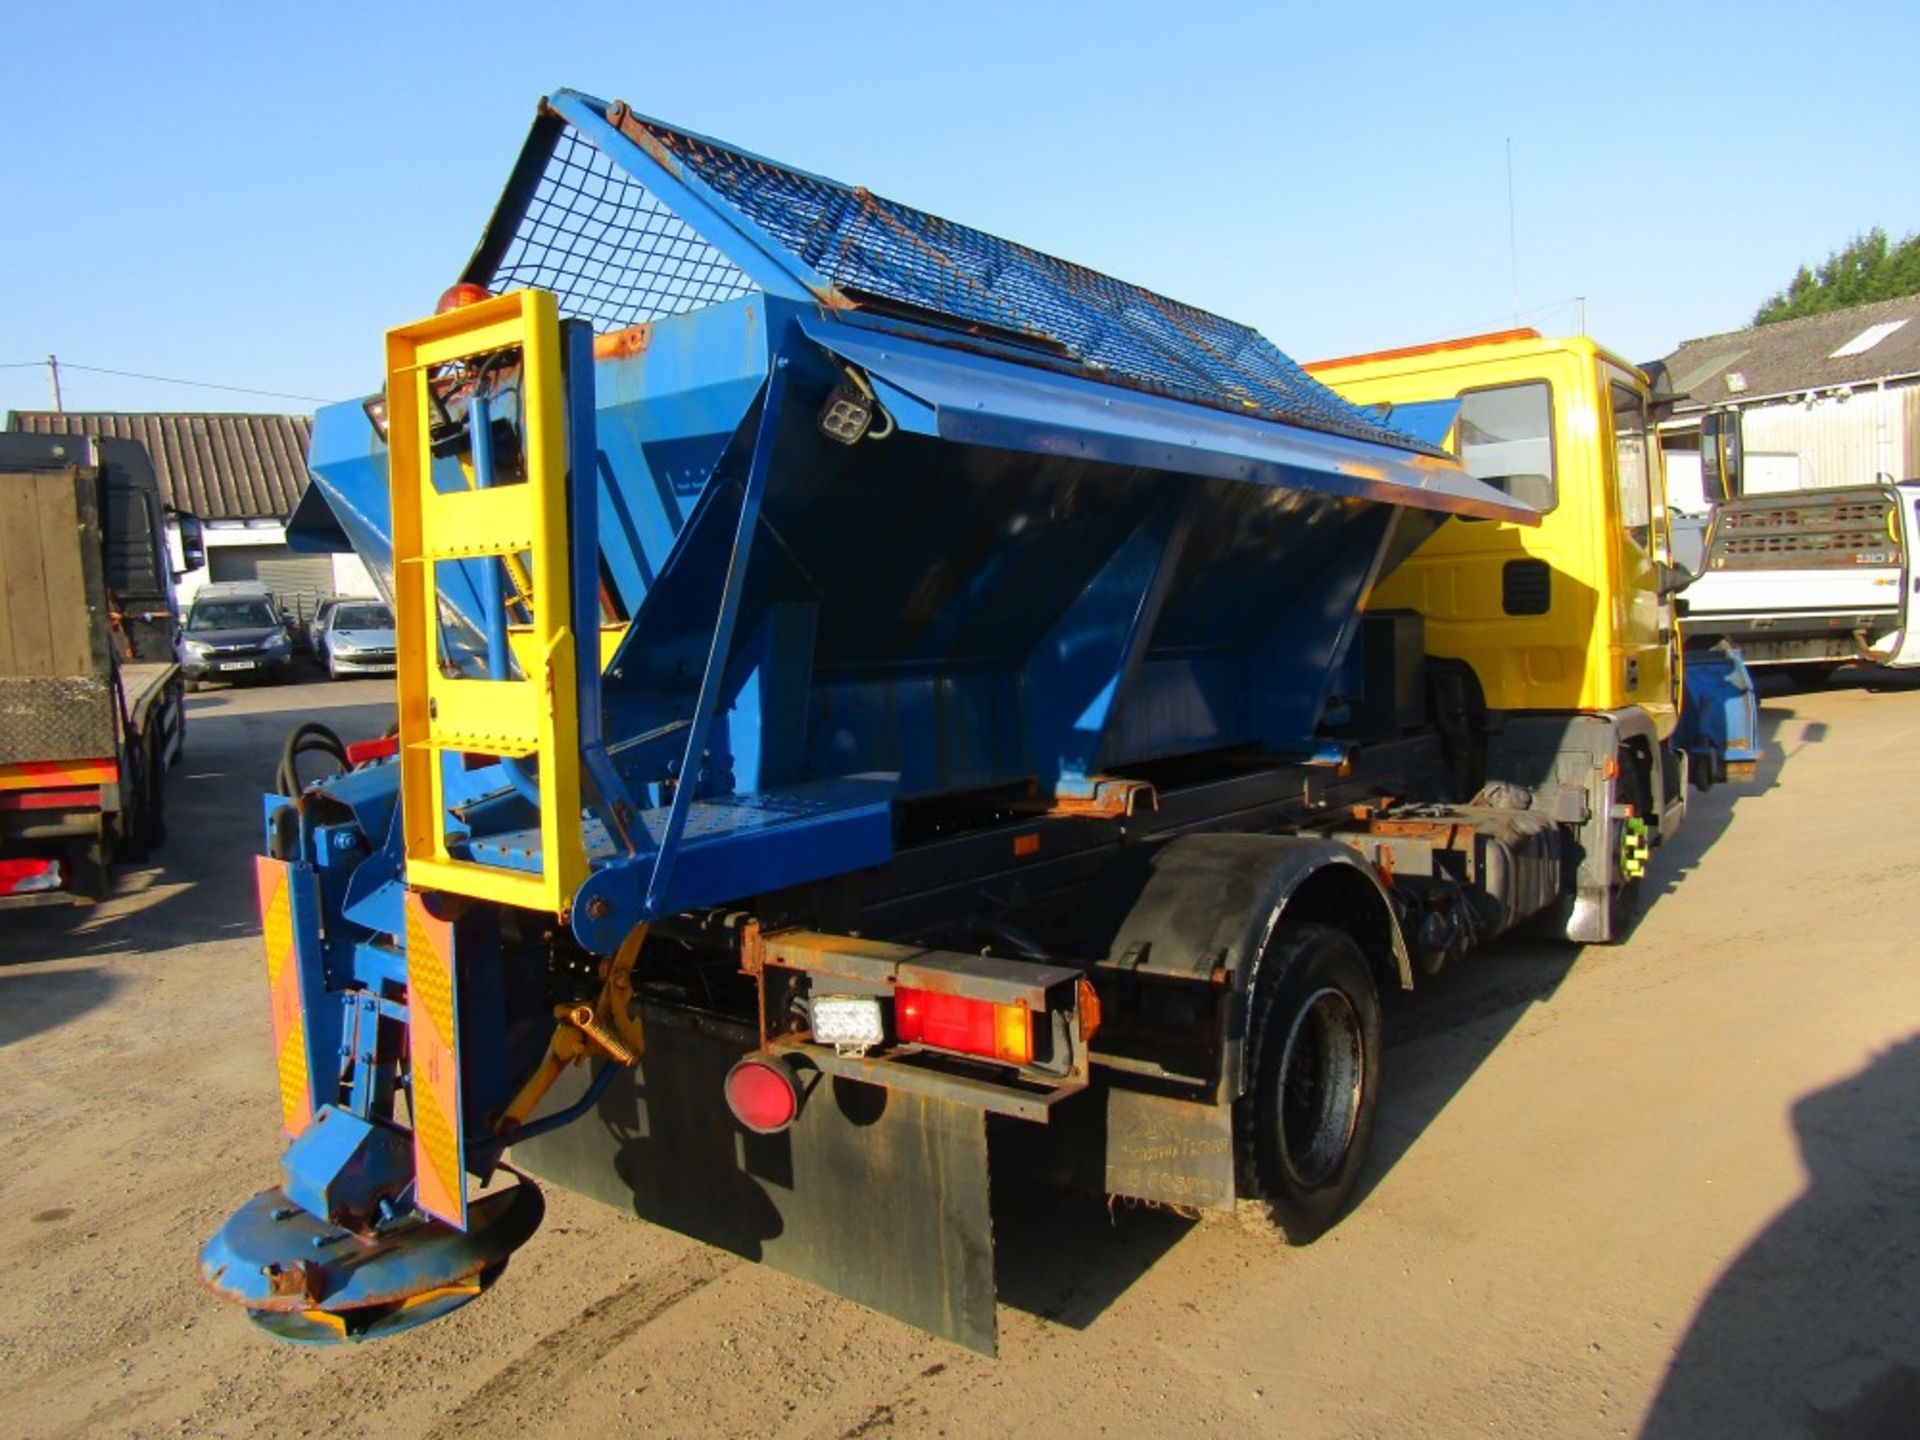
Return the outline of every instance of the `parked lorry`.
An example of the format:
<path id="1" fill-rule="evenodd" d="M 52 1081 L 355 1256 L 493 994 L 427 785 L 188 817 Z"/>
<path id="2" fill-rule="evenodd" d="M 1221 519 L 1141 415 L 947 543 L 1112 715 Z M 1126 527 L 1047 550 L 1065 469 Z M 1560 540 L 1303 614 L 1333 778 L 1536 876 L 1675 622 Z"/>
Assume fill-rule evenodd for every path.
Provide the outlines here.
<path id="1" fill-rule="evenodd" d="M 1920 636 L 1915 627 L 1917 574 L 1912 559 L 1920 542 L 1920 481 L 1908 481 L 1736 496 L 1715 505 L 1700 573 L 1684 594 L 1690 630 L 1721 635 L 1740 648 L 1751 666 L 1779 669 L 1802 681 L 1815 681 L 1850 663 L 1900 667 L 1920 665 Z"/>
<path id="2" fill-rule="evenodd" d="M 398 735 L 345 747 L 352 769 L 265 799 L 258 880 L 286 1151 L 278 1183 L 244 1204 L 202 1250 L 203 1279 L 273 1335 L 317 1343 L 370 1339 L 443 1314 L 484 1290 L 541 1220 L 540 1177 L 753 1257 L 984 1351 L 996 1341 L 989 1157 L 1007 1152 L 1101 1193 L 1199 1209 L 1261 1198 L 1290 1239 L 1308 1241 L 1337 1219 L 1361 1175 L 1380 1095 L 1380 996 L 1525 923 L 1585 939 L 1617 936 L 1648 853 L 1684 813 L 1656 566 L 1626 563 L 1618 488 L 1585 464 L 1562 470 L 1557 507 L 1613 559 L 1579 571 L 1585 639 L 1463 644 L 1455 611 L 1385 580 L 1450 524 L 1539 525 L 1533 497 L 1488 483 L 1439 447 L 1333 395 L 1248 328 L 1006 241 L 564 90 L 545 102 L 478 251 L 436 315 L 389 332 L 384 393 L 316 416 L 313 486 L 395 607 Z M 1502 554 L 1453 561 L 1461 588 L 1502 585 Z"/>
<path id="3" fill-rule="evenodd" d="M 165 837 L 165 766 L 181 754 L 185 727 L 178 639 L 180 626 L 164 509 L 149 457 L 136 441 L 4 433 L 0 442 L 0 598 L 0 907 L 97 901 L 107 893 L 113 854 L 142 855 Z M 181 517 L 188 564 L 198 563 L 198 522 Z"/>

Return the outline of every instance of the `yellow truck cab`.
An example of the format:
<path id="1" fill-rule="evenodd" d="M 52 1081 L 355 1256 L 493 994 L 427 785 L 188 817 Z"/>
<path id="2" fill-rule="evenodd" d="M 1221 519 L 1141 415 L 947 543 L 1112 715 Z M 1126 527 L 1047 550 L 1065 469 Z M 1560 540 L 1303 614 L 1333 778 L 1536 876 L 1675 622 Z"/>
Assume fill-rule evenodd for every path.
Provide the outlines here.
<path id="1" fill-rule="evenodd" d="M 1489 730 L 1496 733 L 1525 719 L 1554 726 L 1578 717 L 1604 728 L 1592 737 L 1618 768 L 1619 843 L 1629 848 L 1671 836 L 1684 815 L 1686 766 L 1674 740 L 1680 717 L 1681 650 L 1674 615 L 1663 474 L 1652 422 L 1653 386 L 1646 373 L 1584 337 L 1558 339 L 1521 329 L 1310 364 L 1308 373 L 1353 402 L 1410 418 L 1418 409 L 1456 401 L 1443 442 L 1476 477 L 1541 510 L 1539 525 L 1451 518 L 1374 588 L 1368 612 L 1413 612 L 1423 619 L 1426 653 L 1469 674 Z M 1610 922 L 1575 916 L 1569 938 L 1611 939 Z"/>

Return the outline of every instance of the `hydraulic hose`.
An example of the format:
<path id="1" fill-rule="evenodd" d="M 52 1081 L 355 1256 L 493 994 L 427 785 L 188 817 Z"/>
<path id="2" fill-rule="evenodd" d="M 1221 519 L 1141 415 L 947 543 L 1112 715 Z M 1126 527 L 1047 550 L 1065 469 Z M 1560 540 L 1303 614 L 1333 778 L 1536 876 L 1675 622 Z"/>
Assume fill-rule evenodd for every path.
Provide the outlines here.
<path id="1" fill-rule="evenodd" d="M 290 732 L 284 745 L 275 780 L 275 792 L 290 798 L 298 797 L 304 787 L 299 774 L 298 762 L 300 755 L 316 753 L 328 756 L 334 763 L 333 774 L 344 774 L 350 768 L 344 744 L 330 728 L 317 722 L 305 722 Z"/>
<path id="2" fill-rule="evenodd" d="M 542 1134 L 564 1127 L 592 1110 L 604 1093 L 615 1071 L 623 1067 L 611 1062 L 601 1062 L 594 1074 L 584 1094 L 572 1104 L 562 1110 L 530 1120 L 512 1133 L 510 1138 L 515 1143 L 521 1143 Z"/>

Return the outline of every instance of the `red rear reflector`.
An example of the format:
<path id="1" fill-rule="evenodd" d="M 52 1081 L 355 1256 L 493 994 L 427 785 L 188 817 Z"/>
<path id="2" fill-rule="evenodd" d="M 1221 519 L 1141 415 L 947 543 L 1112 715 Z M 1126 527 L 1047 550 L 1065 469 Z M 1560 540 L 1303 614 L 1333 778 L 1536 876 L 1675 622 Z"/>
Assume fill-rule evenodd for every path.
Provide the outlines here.
<path id="1" fill-rule="evenodd" d="M 736 1119 L 745 1127 L 758 1133 L 777 1133 L 790 1125 L 797 1115 L 799 1098 L 791 1073 L 783 1062 L 768 1057 L 749 1055 L 736 1062 L 724 1081 L 725 1098 Z"/>
<path id="2" fill-rule="evenodd" d="M 61 881 L 59 862 L 54 859 L 21 858 L 17 859 L 0 859 L 0 895 L 23 894 L 59 890 Z"/>
<path id="3" fill-rule="evenodd" d="M 1019 1005 L 1003 1005 L 937 992 L 901 987 L 895 993 L 895 1030 L 900 1043 L 921 1044 L 1016 1064 L 1029 1064 L 1033 1057 L 1031 1012 Z"/>

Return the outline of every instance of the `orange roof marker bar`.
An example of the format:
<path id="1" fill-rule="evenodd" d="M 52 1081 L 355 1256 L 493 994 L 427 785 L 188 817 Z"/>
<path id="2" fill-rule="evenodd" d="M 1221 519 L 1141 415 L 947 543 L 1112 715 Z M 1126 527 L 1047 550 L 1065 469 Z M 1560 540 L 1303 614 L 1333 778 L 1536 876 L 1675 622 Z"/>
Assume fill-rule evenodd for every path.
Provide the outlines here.
<path id="1" fill-rule="evenodd" d="M 1506 330 L 1473 335 L 1424 344 L 1362 353 L 1310 362 L 1302 366 L 1309 374 L 1322 370 L 1358 364 L 1397 360 L 1489 345 L 1541 339 L 1541 333 L 1530 327 L 1521 327 Z"/>

